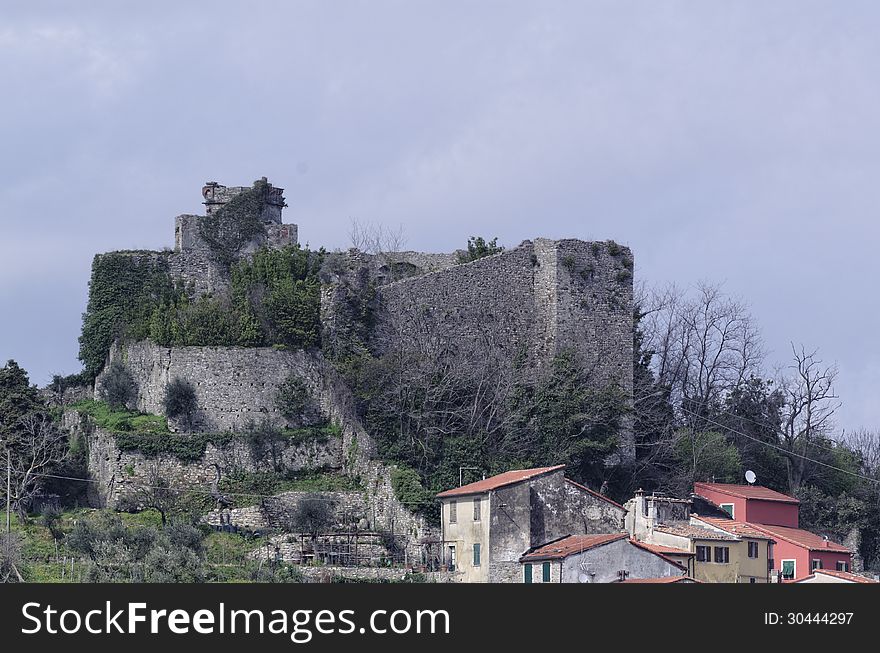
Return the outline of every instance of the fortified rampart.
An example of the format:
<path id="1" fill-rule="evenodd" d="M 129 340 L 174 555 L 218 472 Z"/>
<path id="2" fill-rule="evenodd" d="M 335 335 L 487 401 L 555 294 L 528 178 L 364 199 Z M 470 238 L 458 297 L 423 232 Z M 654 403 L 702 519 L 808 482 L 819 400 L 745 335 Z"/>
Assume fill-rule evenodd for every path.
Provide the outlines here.
<path id="1" fill-rule="evenodd" d="M 629 249 L 610 242 L 536 239 L 504 252 L 434 272 L 397 281 L 379 288 L 381 348 L 400 340 L 442 342 L 466 350 L 470 347 L 495 348 L 507 361 L 522 358 L 523 368 L 537 374 L 556 356 L 569 351 L 585 366 L 596 386 L 618 384 L 626 396 L 632 397 L 633 379 L 632 255 Z M 626 432 L 621 452 L 625 458 L 634 456 L 631 434 Z"/>
<path id="2" fill-rule="evenodd" d="M 240 431 L 263 417 L 280 420 L 274 404 L 278 386 L 293 374 L 305 384 L 322 415 L 341 428 L 340 454 L 335 465 L 348 475 L 359 479 L 362 486 L 372 528 L 407 535 L 415 553 L 422 540 L 436 538 L 436 530 L 400 502 L 393 491 L 390 478 L 393 466 L 374 459 L 376 446 L 361 424 L 355 412 L 350 393 L 333 368 L 317 353 L 270 348 L 162 347 L 147 341 L 113 346 L 108 362 L 120 360 L 138 382 L 136 406 L 143 412 L 163 413 L 161 403 L 166 385 L 174 378 L 182 378 L 193 383 L 199 407 L 197 418 L 202 429 Z M 100 375 L 95 386 L 100 387 Z"/>

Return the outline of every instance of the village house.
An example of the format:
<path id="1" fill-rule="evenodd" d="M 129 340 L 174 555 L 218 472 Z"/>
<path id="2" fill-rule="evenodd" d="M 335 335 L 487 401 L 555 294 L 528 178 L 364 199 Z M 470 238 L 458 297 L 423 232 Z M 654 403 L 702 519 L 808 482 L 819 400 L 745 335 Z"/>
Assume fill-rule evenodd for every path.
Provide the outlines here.
<path id="1" fill-rule="evenodd" d="M 624 581 L 628 579 L 651 579 L 680 577 L 688 573 L 686 567 L 630 539 L 627 533 L 616 534 L 574 535 L 537 547 L 520 558 L 522 566 L 522 583 L 604 583 Z"/>
<path id="2" fill-rule="evenodd" d="M 799 528 L 799 501 L 795 498 L 762 486 L 736 485 L 713 483 L 695 483 L 694 490 L 695 494 L 715 503 L 738 521 L 746 521 L 752 527 L 775 541 L 770 563 L 772 580 L 797 580 L 807 576 L 817 569 L 827 569 L 850 573 L 852 564 L 852 552 L 845 546 L 832 542 L 827 538 Z"/>
<path id="3" fill-rule="evenodd" d="M 692 515 L 690 500 L 655 495 L 647 496 L 641 491 L 627 505 L 628 511 L 626 519 L 628 532 L 647 546 L 655 547 L 667 557 L 671 557 L 670 549 L 679 550 L 678 562 L 686 561 L 688 575 L 700 581 L 718 583 L 768 583 L 772 554 L 773 538 L 759 529 L 733 519 Z"/>
<path id="4" fill-rule="evenodd" d="M 626 510 L 623 506 L 600 494 L 564 477 L 564 465 L 511 471 L 437 494 L 441 507 L 441 533 L 444 561 L 456 582 L 522 582 L 524 571 L 520 561 L 523 556 L 541 546 L 571 535 L 600 534 L 623 534 Z"/>

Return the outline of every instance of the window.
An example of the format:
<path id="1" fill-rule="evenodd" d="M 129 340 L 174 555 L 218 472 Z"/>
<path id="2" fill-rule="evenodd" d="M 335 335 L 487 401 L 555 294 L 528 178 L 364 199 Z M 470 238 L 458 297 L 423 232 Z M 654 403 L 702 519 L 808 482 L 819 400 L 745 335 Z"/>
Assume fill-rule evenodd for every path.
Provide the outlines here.
<path id="1" fill-rule="evenodd" d="M 822 569 L 823 567 L 822 560 L 820 559 L 813 559 L 811 563 L 811 570 Z"/>
<path id="2" fill-rule="evenodd" d="M 723 511 L 727 512 L 731 519 L 735 518 L 734 516 L 735 508 L 735 504 L 729 503 L 724 503 L 719 505 Z"/>
<path id="3" fill-rule="evenodd" d="M 449 519 L 450 523 L 457 523 L 457 502 L 454 500 L 450 501 L 449 515 Z"/>
<path id="4" fill-rule="evenodd" d="M 836 564 L 836 570 L 839 571 L 848 572 L 849 570 L 849 564 L 846 562 L 838 561 Z"/>
<path id="5" fill-rule="evenodd" d="M 481 544 L 476 542 L 473 546 L 473 567 L 479 567 L 481 563 Z"/>
<path id="6" fill-rule="evenodd" d="M 756 579 L 754 577 L 750 577 L 749 583 L 751 584 L 755 584 L 756 583 Z"/>
<path id="7" fill-rule="evenodd" d="M 729 563 L 729 547 L 725 547 L 716 546 L 714 549 L 714 563 Z"/>
<path id="8" fill-rule="evenodd" d="M 544 562 L 542 566 L 542 583 L 549 583 L 551 579 L 551 562 Z"/>
<path id="9" fill-rule="evenodd" d="M 706 562 L 710 561 L 710 547 L 706 546 L 701 546 L 699 544 L 696 548 L 696 560 L 699 562 Z"/>
<path id="10" fill-rule="evenodd" d="M 481 521 L 481 502 L 480 498 L 475 498 L 473 501 L 473 517 L 474 521 Z"/>
<path id="11" fill-rule="evenodd" d="M 529 584 L 533 583 L 532 575 L 533 571 L 532 564 L 528 563 L 524 565 L 524 583 Z"/>
<path id="12" fill-rule="evenodd" d="M 449 571 L 455 571 L 456 565 L 456 549 L 455 545 L 451 545 L 448 547 L 449 553 Z"/>
<path id="13" fill-rule="evenodd" d="M 748 558 L 759 558 L 758 547 L 758 543 L 756 542 L 748 541 Z"/>
<path id="14" fill-rule="evenodd" d="M 796 572 L 796 561 L 792 559 L 781 560 L 781 567 L 782 575 L 783 579 L 794 579 Z"/>

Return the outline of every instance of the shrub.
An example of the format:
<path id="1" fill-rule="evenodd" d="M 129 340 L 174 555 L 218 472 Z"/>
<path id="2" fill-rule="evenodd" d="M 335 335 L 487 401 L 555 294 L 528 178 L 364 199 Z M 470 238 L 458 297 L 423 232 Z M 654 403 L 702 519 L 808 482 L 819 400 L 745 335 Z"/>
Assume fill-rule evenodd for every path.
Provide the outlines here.
<path id="1" fill-rule="evenodd" d="M 278 388 L 275 400 L 275 404 L 281 415 L 289 419 L 293 419 L 300 418 L 305 411 L 310 397 L 308 389 L 303 381 L 295 376 L 290 375 Z"/>
<path id="2" fill-rule="evenodd" d="M 99 394 L 113 409 L 125 409 L 133 402 L 137 394 L 137 388 L 134 378 L 122 362 L 114 360 L 99 382 Z"/>
<path id="3" fill-rule="evenodd" d="M 309 533 L 314 537 L 334 524 L 333 506 L 335 502 L 317 495 L 309 495 L 299 500 L 289 516 L 288 530 Z"/>
<path id="4" fill-rule="evenodd" d="M 198 407 L 198 405 L 195 389 L 192 384 L 184 379 L 179 378 L 175 378 L 166 386 L 163 401 L 166 416 L 170 418 L 184 418 L 189 420 Z"/>
<path id="5" fill-rule="evenodd" d="M 458 263 L 466 263 L 474 261 L 484 257 L 493 255 L 504 251 L 504 247 L 497 244 L 497 237 L 488 241 L 482 237 L 475 236 L 468 239 L 467 248 L 467 252 L 463 252 L 458 255 Z"/>
<path id="6" fill-rule="evenodd" d="M 392 488 L 397 499 L 412 511 L 434 517 L 437 508 L 433 494 L 425 489 L 418 472 L 411 468 L 399 464 L 391 472 L 391 479 Z"/>

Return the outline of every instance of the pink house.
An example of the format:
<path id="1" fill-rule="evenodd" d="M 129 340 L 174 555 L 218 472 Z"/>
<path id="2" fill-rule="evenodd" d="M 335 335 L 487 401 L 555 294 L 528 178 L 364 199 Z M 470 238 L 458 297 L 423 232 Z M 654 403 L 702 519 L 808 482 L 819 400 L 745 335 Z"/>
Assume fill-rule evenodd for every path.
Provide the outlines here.
<path id="1" fill-rule="evenodd" d="M 775 525 L 793 528 L 798 528 L 798 511 L 799 501 L 795 498 L 761 486 L 696 482 L 694 486 L 694 493 L 716 504 L 730 514 L 731 518 L 742 522 Z"/>
<path id="2" fill-rule="evenodd" d="M 852 552 L 843 546 L 811 532 L 798 528 L 798 515 L 799 501 L 795 498 L 761 486 L 740 485 L 697 482 L 694 486 L 694 493 L 717 505 L 734 519 L 748 524 L 771 537 L 774 541 L 769 563 L 771 572 L 779 575 L 782 580 L 802 579 L 821 569 L 843 572 L 850 572 Z"/>

